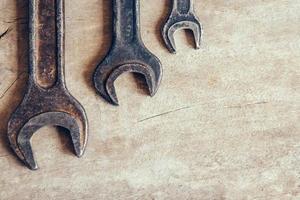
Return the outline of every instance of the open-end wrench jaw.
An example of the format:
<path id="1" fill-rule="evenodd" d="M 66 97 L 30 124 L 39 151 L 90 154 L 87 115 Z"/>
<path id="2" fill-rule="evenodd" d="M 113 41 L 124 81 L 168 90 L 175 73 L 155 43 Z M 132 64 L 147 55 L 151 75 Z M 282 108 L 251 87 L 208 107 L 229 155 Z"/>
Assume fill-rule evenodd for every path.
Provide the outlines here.
<path id="1" fill-rule="evenodd" d="M 146 48 L 140 36 L 140 9 L 139 0 L 113 0 L 113 35 L 111 48 L 106 56 L 100 64 L 98 65 L 93 77 L 95 88 L 100 95 L 109 102 L 114 105 L 118 105 L 118 100 L 113 82 L 122 74 L 128 72 L 137 73 L 143 75 L 147 84 L 150 96 L 154 96 L 158 89 L 162 76 L 162 67 L 159 59 Z"/>
<path id="2" fill-rule="evenodd" d="M 182 29 L 191 30 L 193 33 L 195 44 L 195 49 L 199 49 L 200 47 L 202 32 L 202 26 L 198 17 L 194 14 L 193 5 L 192 6 L 193 1 L 191 0 L 173 0 L 173 9 L 170 14 L 167 20 L 162 28 L 162 33 L 163 39 L 166 45 L 166 46 L 171 53 L 176 53 L 176 46 L 174 36 L 175 32 Z M 184 8 L 185 10 L 184 5 L 188 7 L 188 8 L 185 13 Z"/>
<path id="3" fill-rule="evenodd" d="M 21 104 L 17 108 L 10 118 L 8 125 L 8 137 L 12 148 L 17 155 L 30 169 L 34 170 L 39 169 L 35 160 L 30 141 L 34 133 L 39 129 L 45 126 L 49 125 L 62 127 L 68 130 L 71 136 L 76 156 L 81 157 L 83 154 L 86 147 L 88 127 L 86 115 L 84 110 L 78 101 L 69 94 L 67 90 L 63 88 L 53 87 L 55 88 L 45 90 L 36 86 L 34 87 L 30 87 Z"/>
<path id="4" fill-rule="evenodd" d="M 145 48 L 146 47 L 141 48 L 137 45 L 130 46 L 132 47 L 116 48 L 112 47 L 112 49 L 105 59 L 98 66 L 94 74 L 94 81 L 95 87 L 99 94 L 109 102 L 115 105 L 119 105 L 118 99 L 116 93 L 114 83 L 117 78 L 124 73 L 129 72 L 141 74 L 145 79 L 148 89 L 150 96 L 154 96 L 158 89 L 161 80 L 162 74 L 162 69 L 160 61 L 151 53 Z"/>

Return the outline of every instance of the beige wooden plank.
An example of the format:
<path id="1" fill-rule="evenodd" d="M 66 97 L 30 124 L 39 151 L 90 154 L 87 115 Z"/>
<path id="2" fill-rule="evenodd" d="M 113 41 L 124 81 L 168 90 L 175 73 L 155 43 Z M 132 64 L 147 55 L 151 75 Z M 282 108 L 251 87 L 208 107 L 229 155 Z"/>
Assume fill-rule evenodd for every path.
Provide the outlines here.
<path id="1" fill-rule="evenodd" d="M 90 128 L 89 142 L 85 156 L 79 160 L 72 154 L 68 138 L 54 127 L 44 127 L 36 133 L 33 139 L 33 145 L 40 168 L 39 172 L 31 172 L 18 161 L 8 147 L 6 136 L 6 126 L 9 116 L 20 101 L 24 91 L 27 75 L 26 2 L 18 0 L 1 0 L 0 5 L 0 34 L 9 29 L 8 33 L 0 39 L 0 183 L 0 199 L 8 200 L 43 199 L 87 200 L 106 199 L 198 199 L 205 200 L 278 199 L 287 200 L 300 198 L 300 127 L 299 123 L 300 105 L 300 25 L 300 0 L 208 1 L 195 1 L 195 9 L 204 26 L 204 34 L 201 49 L 195 52 L 191 37 L 181 32 L 176 34 L 178 53 L 172 56 L 164 47 L 160 34 L 160 28 L 168 12 L 169 1 L 154 0 L 150 1 L 141 0 L 141 10 L 142 36 L 147 47 L 161 59 L 164 69 L 164 77 L 160 88 L 155 98 L 148 97 L 138 82 L 129 74 L 121 76 L 116 83 L 117 91 L 121 105 L 117 107 L 109 105 L 96 95 L 91 82 L 91 77 L 96 65 L 105 55 L 109 48 L 111 37 L 111 17 L 109 0 L 66 0 L 66 79 L 69 90 L 85 107 L 89 118 Z"/>

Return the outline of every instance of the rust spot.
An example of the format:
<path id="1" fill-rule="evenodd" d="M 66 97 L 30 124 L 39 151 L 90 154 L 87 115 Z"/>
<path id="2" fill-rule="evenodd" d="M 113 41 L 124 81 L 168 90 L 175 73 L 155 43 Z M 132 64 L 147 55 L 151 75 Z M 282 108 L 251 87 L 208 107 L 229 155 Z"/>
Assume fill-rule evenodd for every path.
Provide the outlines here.
<path id="1" fill-rule="evenodd" d="M 216 76 L 210 76 L 208 80 L 208 85 L 211 87 L 213 87 L 217 85 L 218 81 L 218 77 Z"/>
<path id="2" fill-rule="evenodd" d="M 38 9 L 37 22 L 34 24 L 36 32 L 37 40 L 35 43 L 36 47 L 35 47 L 38 54 L 36 62 L 39 67 L 37 69 L 38 76 L 36 77 L 39 85 L 45 88 L 48 88 L 54 85 L 56 81 L 56 56 L 57 50 L 56 48 L 57 44 L 56 39 L 55 16 L 55 0 L 46 0 L 44 1 L 37 1 L 37 5 L 36 5 Z"/>

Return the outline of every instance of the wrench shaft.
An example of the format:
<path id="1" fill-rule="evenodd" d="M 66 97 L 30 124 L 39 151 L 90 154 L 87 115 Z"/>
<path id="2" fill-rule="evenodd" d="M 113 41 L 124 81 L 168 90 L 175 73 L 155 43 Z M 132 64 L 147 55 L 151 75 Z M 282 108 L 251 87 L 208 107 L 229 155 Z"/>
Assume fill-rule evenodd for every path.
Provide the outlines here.
<path id="1" fill-rule="evenodd" d="M 173 0 L 173 6 L 174 10 L 175 10 L 180 14 L 182 15 L 187 14 L 189 13 L 193 5 L 193 1 L 192 3 L 193 0 Z"/>
<path id="2" fill-rule="evenodd" d="M 139 0 L 113 0 L 113 9 L 114 15 L 113 13 L 114 23 L 114 35 L 115 43 L 122 45 L 130 43 L 139 39 L 140 35 L 140 28 L 139 11 L 140 13 L 139 6 Z"/>
<path id="3" fill-rule="evenodd" d="M 50 88 L 56 84 L 58 80 L 62 80 L 62 62 L 63 54 L 62 56 L 63 40 L 63 15 L 61 11 L 63 5 L 61 0 L 30 0 L 29 17 L 29 23 L 30 31 L 29 35 L 30 59 L 30 78 L 38 85 L 43 88 Z"/>

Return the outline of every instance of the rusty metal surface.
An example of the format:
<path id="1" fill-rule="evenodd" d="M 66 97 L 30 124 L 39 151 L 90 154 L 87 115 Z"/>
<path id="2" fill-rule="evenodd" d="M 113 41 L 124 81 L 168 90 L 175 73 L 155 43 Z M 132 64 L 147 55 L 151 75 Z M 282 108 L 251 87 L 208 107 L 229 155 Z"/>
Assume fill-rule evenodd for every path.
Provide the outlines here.
<path id="1" fill-rule="evenodd" d="M 8 137 L 12 148 L 19 158 L 31 169 L 37 169 L 38 167 L 34 158 L 30 140 L 35 131 L 46 125 L 60 126 L 69 130 L 74 147 L 75 152 L 78 157 L 82 156 L 86 147 L 88 127 L 87 118 L 84 109 L 78 101 L 69 93 L 64 80 L 64 0 L 29 0 L 29 76 L 27 90 L 23 100 L 12 115 L 8 124 Z"/>
<path id="2" fill-rule="evenodd" d="M 174 34 L 177 30 L 182 29 L 188 29 L 192 31 L 194 36 L 195 44 L 195 48 L 198 49 L 200 48 L 200 45 L 202 33 L 202 27 L 200 22 L 197 16 L 195 15 L 194 8 L 193 0 L 173 0 L 173 7 L 170 13 L 170 15 L 164 25 L 162 29 L 162 35 L 166 46 L 171 53 L 176 53 L 176 46 L 174 36 Z"/>
<path id="3" fill-rule="evenodd" d="M 114 81 L 122 74 L 126 72 L 132 72 L 142 74 L 145 78 L 150 95 L 153 96 L 157 92 L 162 76 L 162 67 L 159 59 L 148 50 L 143 43 L 140 32 L 140 4 L 139 0 L 113 0 L 113 41 L 110 50 L 102 62 L 98 66 L 94 74 L 94 85 L 99 94 L 109 102 L 115 105 L 118 105 L 118 101 L 114 85 Z"/>

